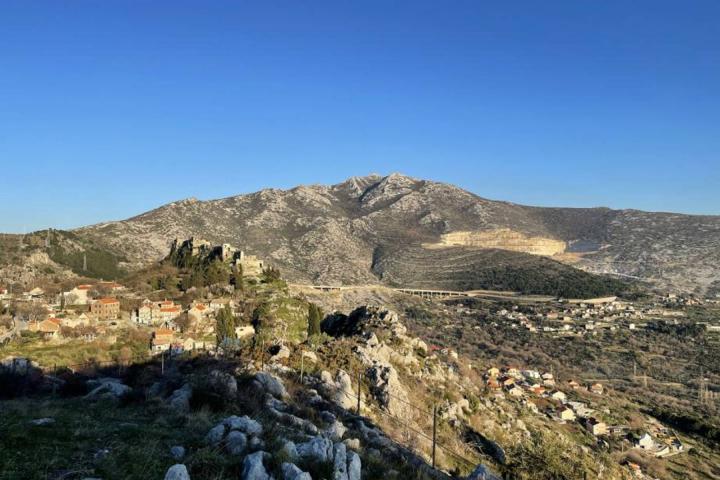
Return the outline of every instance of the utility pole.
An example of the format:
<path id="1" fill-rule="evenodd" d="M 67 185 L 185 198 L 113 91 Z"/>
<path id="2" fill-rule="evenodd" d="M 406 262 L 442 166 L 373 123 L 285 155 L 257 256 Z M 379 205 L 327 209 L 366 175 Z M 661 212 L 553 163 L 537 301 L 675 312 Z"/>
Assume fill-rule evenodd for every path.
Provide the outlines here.
<path id="1" fill-rule="evenodd" d="M 433 408 L 433 421 L 432 444 L 432 467 L 435 468 L 436 466 L 436 444 L 437 422 L 437 407 L 434 403 Z"/>
<path id="2" fill-rule="evenodd" d="M 357 394 L 358 398 L 357 399 L 357 416 L 360 416 L 361 404 L 361 378 L 362 378 L 360 373 L 358 373 L 358 377 Z"/>
<path id="3" fill-rule="evenodd" d="M 304 356 L 305 356 L 303 351 L 301 351 L 301 366 L 300 379 L 300 383 L 303 384 L 304 374 Z"/>
<path id="4" fill-rule="evenodd" d="M 86 253 L 83 253 L 83 271 L 87 271 L 87 258 Z"/>

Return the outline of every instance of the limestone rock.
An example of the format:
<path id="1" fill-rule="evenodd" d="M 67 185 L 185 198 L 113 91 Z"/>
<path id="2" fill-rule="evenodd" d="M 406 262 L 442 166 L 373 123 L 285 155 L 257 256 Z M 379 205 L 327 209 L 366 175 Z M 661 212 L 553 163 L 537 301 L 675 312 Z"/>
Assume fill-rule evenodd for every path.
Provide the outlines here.
<path id="1" fill-rule="evenodd" d="M 300 457 L 319 462 L 326 462 L 333 459 L 333 442 L 326 437 L 321 435 L 313 438 L 309 441 L 301 444 L 297 446 L 297 450 Z"/>
<path id="2" fill-rule="evenodd" d="M 46 418 L 35 419 L 30 421 L 29 423 L 34 426 L 42 426 L 49 425 L 55 423 L 55 419 L 53 418 L 46 417 Z"/>
<path id="3" fill-rule="evenodd" d="M 123 384 L 117 379 L 100 379 L 102 382 L 84 397 L 88 399 L 111 398 L 119 399 L 124 397 L 132 391 L 131 387 Z"/>
<path id="4" fill-rule="evenodd" d="M 299 456 L 295 443 L 291 441 L 286 441 L 280 450 L 280 452 L 284 457 L 293 462 L 295 462 Z"/>
<path id="5" fill-rule="evenodd" d="M 251 451 L 255 451 L 264 449 L 265 444 L 263 440 L 258 437 L 254 436 L 249 439 L 248 444 L 248 449 Z"/>
<path id="6" fill-rule="evenodd" d="M 215 445 L 221 442 L 225 434 L 225 425 L 221 424 L 218 424 L 210 430 L 206 436 L 206 441 L 208 444 Z"/>
<path id="7" fill-rule="evenodd" d="M 308 351 L 303 351 L 301 355 L 306 359 L 313 363 L 317 363 L 318 359 L 317 360 L 317 356 L 314 352 Z"/>
<path id="8" fill-rule="evenodd" d="M 281 471 L 283 476 L 283 480 L 313 480 L 309 473 L 303 471 L 292 463 L 285 462 L 281 466 Z"/>
<path id="9" fill-rule="evenodd" d="M 347 454 L 347 468 L 348 480 L 361 480 L 361 460 L 359 455 L 356 452 L 350 451 Z"/>
<path id="10" fill-rule="evenodd" d="M 209 382 L 214 391 L 226 398 L 234 398 L 237 394 L 238 389 L 237 382 L 234 376 L 229 373 L 223 372 L 219 370 L 212 370 L 209 375 Z"/>
<path id="11" fill-rule="evenodd" d="M 288 395 L 282 380 L 275 376 L 266 372 L 259 372 L 255 375 L 253 383 L 257 386 L 276 398 L 281 399 L 287 398 Z"/>
<path id="12" fill-rule="evenodd" d="M 347 429 L 342 422 L 336 420 L 325 430 L 329 437 L 335 441 L 340 441 L 345 433 L 346 433 Z"/>
<path id="13" fill-rule="evenodd" d="M 232 430 L 227 436 L 225 442 L 225 446 L 229 454 L 236 456 L 240 455 L 244 452 L 246 448 L 248 443 L 247 438 L 245 434 L 236 430 Z"/>
<path id="14" fill-rule="evenodd" d="M 177 411 L 182 413 L 186 413 L 190 411 L 190 401 L 193 393 L 192 388 L 189 384 L 185 384 L 180 388 L 174 391 L 168 399 L 168 403 L 171 408 Z"/>
<path id="15" fill-rule="evenodd" d="M 351 377 L 345 371 L 339 371 L 334 380 L 329 372 L 323 371 L 321 374 L 321 389 L 323 393 L 330 401 L 343 408 L 349 410 L 355 408 L 357 404 L 357 395 L 353 389 L 353 383 Z"/>
<path id="16" fill-rule="evenodd" d="M 281 360 L 288 359 L 291 353 L 288 347 L 284 345 L 277 346 L 277 352 L 272 355 L 269 360 L 271 362 L 277 362 Z"/>
<path id="17" fill-rule="evenodd" d="M 189 474 L 185 465 L 181 464 L 177 464 L 170 467 L 166 473 L 164 480 L 190 480 Z"/>
<path id="18" fill-rule="evenodd" d="M 170 454 L 173 459 L 177 460 L 181 460 L 185 455 L 186 451 L 184 447 L 182 446 L 172 446 L 170 450 Z"/>
<path id="19" fill-rule="evenodd" d="M 334 445 L 333 452 L 334 457 L 333 470 L 333 480 L 348 480 L 347 466 L 347 457 L 346 446 L 342 443 L 338 443 Z"/>
<path id="20" fill-rule="evenodd" d="M 408 419 L 411 414 L 411 409 L 407 408 L 409 401 L 408 394 L 399 379 L 398 373 L 392 365 L 379 363 L 369 368 L 366 373 L 366 377 L 370 382 L 370 390 L 373 396 L 377 401 L 379 405 L 393 415 L 403 419 Z"/>
<path id="21" fill-rule="evenodd" d="M 251 436 L 260 435 L 263 430 L 262 425 L 258 422 L 246 416 L 239 417 L 234 415 L 224 419 L 222 423 L 225 426 L 230 430 L 237 430 Z"/>
<path id="22" fill-rule="evenodd" d="M 466 480 L 502 480 L 500 476 L 496 475 L 489 470 L 484 464 L 479 464 L 471 474 L 466 477 Z"/>
<path id="23" fill-rule="evenodd" d="M 248 455 L 243 460 L 240 478 L 242 480 L 271 480 L 270 476 L 267 472 L 263 463 L 265 452 L 259 451 Z"/>

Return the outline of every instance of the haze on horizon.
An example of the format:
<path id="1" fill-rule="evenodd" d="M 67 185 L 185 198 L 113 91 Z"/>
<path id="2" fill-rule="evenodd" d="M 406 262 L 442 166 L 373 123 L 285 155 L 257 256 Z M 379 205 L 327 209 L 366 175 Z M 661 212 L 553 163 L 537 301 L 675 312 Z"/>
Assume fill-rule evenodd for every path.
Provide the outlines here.
<path id="1" fill-rule="evenodd" d="M 161 1 L 144 4 L 116 1 L 39 2 L 6 1 L 0 7 L 0 161 L 4 186 L 0 190 L 0 232 L 23 232 L 49 227 L 68 228 L 126 218 L 181 198 L 213 199 L 270 188 L 291 188 L 300 184 L 333 184 L 355 175 L 399 173 L 454 184 L 486 198 L 543 206 L 630 208 L 698 214 L 720 214 L 720 39 L 716 25 L 720 4 L 711 0 L 683 4 L 668 1 L 606 2 L 595 4 L 573 2 L 493 4 L 486 2 L 364 2 L 355 4 L 278 2 L 263 3 Z"/>

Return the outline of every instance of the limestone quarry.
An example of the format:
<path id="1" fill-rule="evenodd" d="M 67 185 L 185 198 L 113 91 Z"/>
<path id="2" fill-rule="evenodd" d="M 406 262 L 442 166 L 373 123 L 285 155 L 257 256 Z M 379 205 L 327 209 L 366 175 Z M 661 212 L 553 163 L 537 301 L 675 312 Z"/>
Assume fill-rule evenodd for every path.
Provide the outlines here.
<path id="1" fill-rule="evenodd" d="M 514 231 L 508 228 L 502 228 L 483 231 L 459 231 L 442 234 L 439 242 L 423 244 L 427 248 L 441 248 L 461 246 L 491 249 L 497 249 L 534 254 L 534 255 L 551 256 L 564 253 L 566 249 L 566 243 L 561 240 L 537 236 L 529 236 L 518 231 Z"/>

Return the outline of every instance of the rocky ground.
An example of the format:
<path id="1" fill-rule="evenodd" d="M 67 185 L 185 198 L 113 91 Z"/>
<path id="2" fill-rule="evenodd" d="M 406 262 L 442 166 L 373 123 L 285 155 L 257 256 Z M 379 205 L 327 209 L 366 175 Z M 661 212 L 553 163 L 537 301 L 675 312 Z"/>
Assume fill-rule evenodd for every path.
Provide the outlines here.
<path id="1" fill-rule="evenodd" d="M 273 349 L 272 357 L 250 347 L 224 358 L 201 357 L 131 366 L 119 376 L 108 377 L 63 371 L 44 376 L 34 365 L 14 365 L 15 376 L 4 379 L 35 384 L 30 400 L 0 402 L 4 414 L 0 423 L 0 458 L 6 466 L 0 478 L 164 478 L 319 479 L 492 479 L 503 473 L 519 478 L 583 478 L 583 473 L 604 472 L 604 478 L 625 478 L 625 471 L 613 460 L 593 448 L 594 440 L 561 430 L 547 420 L 525 411 L 519 404 L 483 394 L 479 374 L 453 351 L 434 352 L 421 340 L 409 334 L 398 313 L 381 307 L 360 307 L 347 315 L 337 314 L 324 321 L 325 336 Z M 432 468 L 433 411 L 437 412 L 437 469 Z M 2 393 L 23 391 L 4 380 Z M 89 421 L 87 412 L 97 413 L 99 417 Z"/>

